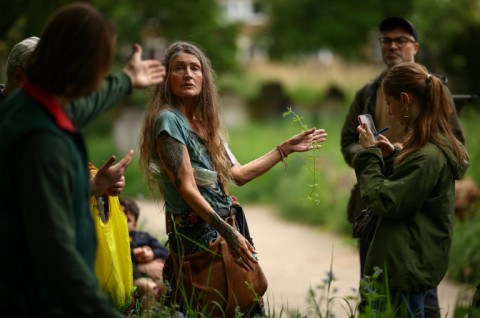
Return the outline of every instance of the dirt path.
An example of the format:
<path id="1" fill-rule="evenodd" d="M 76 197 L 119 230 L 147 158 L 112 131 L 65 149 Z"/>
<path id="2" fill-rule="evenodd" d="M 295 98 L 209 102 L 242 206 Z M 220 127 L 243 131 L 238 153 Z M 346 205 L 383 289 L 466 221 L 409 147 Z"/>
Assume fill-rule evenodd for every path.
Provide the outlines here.
<path id="1" fill-rule="evenodd" d="M 347 317 L 345 305 L 341 299 L 345 297 L 355 295 L 359 278 L 359 268 L 357 252 L 355 248 L 346 244 L 340 236 L 327 232 L 321 232 L 309 226 L 286 222 L 275 215 L 273 206 L 245 206 L 250 229 L 258 254 L 262 266 L 269 282 L 269 286 L 265 298 L 267 310 L 272 314 L 275 309 L 275 316 L 279 317 L 282 309 L 284 318 L 286 309 L 311 317 L 319 317 L 311 314 L 313 307 L 309 295 L 310 287 L 317 294 L 316 299 L 323 307 L 326 301 L 319 301 L 322 290 L 317 288 L 327 276 L 331 265 L 335 279 L 330 296 L 340 297 L 330 307 L 337 317 Z M 141 212 L 140 223 L 142 227 L 163 239 L 165 233 L 164 229 L 163 214 L 158 206 L 149 201 L 140 201 Z M 445 279 L 439 286 L 439 297 L 442 308 L 442 317 L 453 317 L 453 310 L 457 297 L 463 288 Z M 321 313 L 325 316 L 325 307 Z"/>

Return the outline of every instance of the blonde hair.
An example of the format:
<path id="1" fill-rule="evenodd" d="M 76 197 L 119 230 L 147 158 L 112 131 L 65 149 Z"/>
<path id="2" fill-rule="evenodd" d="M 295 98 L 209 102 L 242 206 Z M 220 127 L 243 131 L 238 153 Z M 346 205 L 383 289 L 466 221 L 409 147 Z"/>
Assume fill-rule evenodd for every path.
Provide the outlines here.
<path id="1" fill-rule="evenodd" d="M 392 98 L 399 99 L 402 92 L 407 93 L 416 101 L 419 109 L 418 117 L 413 122 L 405 138 L 403 150 L 396 159 L 396 164 L 400 163 L 411 154 L 424 146 L 429 142 L 431 142 L 442 148 L 451 150 L 456 156 L 458 165 L 462 165 L 467 158 L 465 150 L 453 134 L 449 119 L 453 111 L 453 106 L 447 97 L 444 90 L 442 81 L 435 76 L 432 76 L 424 66 L 417 63 L 409 62 L 404 62 L 396 65 L 389 70 L 383 79 L 382 85 L 384 93 Z"/>
<path id="2" fill-rule="evenodd" d="M 152 191 L 156 183 L 149 168 L 152 157 L 153 137 L 152 135 L 155 121 L 160 111 L 170 108 L 174 108 L 178 107 L 178 99 L 172 93 L 170 88 L 169 77 L 171 64 L 176 57 L 181 54 L 190 54 L 195 56 L 200 62 L 202 68 L 203 78 L 203 84 L 201 93 L 198 97 L 196 106 L 194 110 L 194 114 L 196 121 L 200 123 L 205 130 L 206 147 L 214 168 L 219 175 L 219 179 L 222 184 L 227 180 L 231 180 L 231 176 L 230 172 L 231 164 L 225 149 L 224 142 L 226 142 L 227 135 L 221 120 L 221 111 L 218 92 L 214 82 L 215 78 L 215 74 L 212 68 L 209 60 L 201 49 L 191 43 L 180 41 L 173 43 L 166 49 L 163 62 L 166 68 L 166 80 L 153 88 L 152 94 L 145 113 L 141 138 L 140 143 L 140 167 L 147 177 L 149 186 Z"/>

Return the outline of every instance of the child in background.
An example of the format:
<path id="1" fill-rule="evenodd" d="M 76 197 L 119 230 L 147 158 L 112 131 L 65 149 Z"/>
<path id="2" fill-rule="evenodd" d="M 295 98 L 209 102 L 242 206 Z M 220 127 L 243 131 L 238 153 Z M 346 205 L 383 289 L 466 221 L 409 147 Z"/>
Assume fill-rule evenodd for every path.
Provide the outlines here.
<path id="1" fill-rule="evenodd" d="M 137 286 L 137 291 L 142 303 L 142 310 L 151 309 L 154 304 L 155 300 L 159 298 L 164 291 L 163 278 L 163 271 L 164 263 L 168 255 L 168 250 L 154 237 L 147 232 L 136 230 L 137 223 L 140 213 L 139 207 L 133 199 L 125 197 L 120 197 L 120 204 L 127 217 L 128 227 L 130 238 L 130 245 L 132 257 L 134 286 Z"/>

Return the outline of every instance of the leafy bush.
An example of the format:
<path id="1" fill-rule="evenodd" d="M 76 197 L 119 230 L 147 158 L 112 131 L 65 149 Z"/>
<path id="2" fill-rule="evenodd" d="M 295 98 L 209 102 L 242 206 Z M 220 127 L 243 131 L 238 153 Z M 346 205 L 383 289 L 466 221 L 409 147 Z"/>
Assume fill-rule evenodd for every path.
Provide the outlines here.
<path id="1" fill-rule="evenodd" d="M 449 273 L 451 277 L 460 282 L 473 283 L 480 283 L 480 242 L 478 234 L 480 233 L 480 215 L 477 214 L 475 218 L 466 222 L 457 221 L 455 226 L 454 235 L 451 251 L 449 267 Z"/>
<path id="2" fill-rule="evenodd" d="M 475 284 L 480 284 L 480 239 L 478 235 L 480 232 L 480 208 L 477 208 L 474 219 L 469 219 L 463 222 L 458 220 L 455 223 L 453 241 L 450 258 L 449 269 L 449 276 L 458 281 Z M 478 183 L 480 180 L 480 165 L 478 165 L 480 158 L 480 137 L 478 133 L 478 123 L 480 116 L 478 105 L 473 104 L 466 106 L 460 118 L 463 126 L 466 137 L 466 145 L 470 158 L 470 166 L 466 173 Z"/>

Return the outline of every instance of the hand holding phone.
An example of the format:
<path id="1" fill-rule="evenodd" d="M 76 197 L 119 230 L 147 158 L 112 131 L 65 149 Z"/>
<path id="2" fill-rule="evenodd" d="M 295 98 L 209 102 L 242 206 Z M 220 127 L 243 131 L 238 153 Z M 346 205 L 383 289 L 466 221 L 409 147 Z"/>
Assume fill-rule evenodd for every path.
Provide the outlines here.
<path id="1" fill-rule="evenodd" d="M 384 132 L 390 128 L 390 126 L 387 126 L 379 131 L 377 131 L 374 123 L 372 118 L 370 114 L 363 114 L 358 116 L 358 120 L 360 124 L 367 124 L 375 139 L 375 141 L 377 141 L 380 134 Z"/>
<path id="2" fill-rule="evenodd" d="M 370 114 L 363 114 L 358 116 L 358 120 L 360 124 L 367 124 L 367 125 L 369 129 L 375 137 L 375 140 L 377 140 L 376 134 L 377 132 L 375 125 L 372 118 Z"/>

